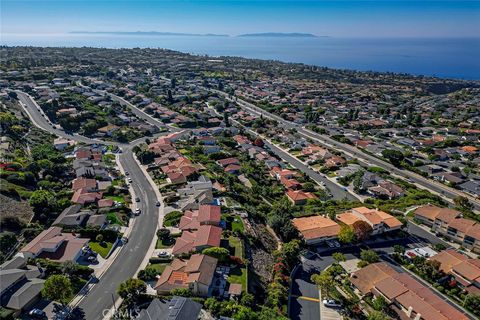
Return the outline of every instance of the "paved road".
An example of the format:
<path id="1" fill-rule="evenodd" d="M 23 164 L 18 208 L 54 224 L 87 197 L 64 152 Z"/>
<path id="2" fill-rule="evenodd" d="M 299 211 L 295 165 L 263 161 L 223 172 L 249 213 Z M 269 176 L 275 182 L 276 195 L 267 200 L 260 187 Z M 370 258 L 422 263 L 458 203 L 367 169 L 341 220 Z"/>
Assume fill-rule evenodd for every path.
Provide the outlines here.
<path id="1" fill-rule="evenodd" d="M 156 233 L 158 221 L 158 209 L 155 205 L 157 198 L 155 192 L 135 160 L 131 149 L 133 145 L 126 145 L 113 142 L 107 142 L 103 144 L 110 144 L 122 146 L 123 152 L 119 158 L 124 169 L 130 173 L 131 183 L 135 193 L 141 200 L 139 207 L 142 211 L 142 214 L 136 218 L 128 243 L 122 249 L 110 267 L 102 276 L 99 283 L 95 284 L 87 295 L 80 302 L 78 306 L 85 313 L 85 319 L 90 320 L 103 319 L 103 310 L 109 310 L 113 305 L 113 301 L 118 298 L 116 290 L 121 282 L 133 277 L 136 273 L 146 254 Z M 27 95 L 21 92 L 17 92 L 19 98 L 26 106 L 29 116 L 36 125 L 44 130 L 65 138 L 70 139 L 89 144 L 103 142 L 78 135 L 69 135 L 62 131 L 52 127 L 37 108 L 36 102 Z"/>
<path id="2" fill-rule="evenodd" d="M 347 191 L 344 190 L 339 186 L 329 180 L 300 161 L 286 152 L 274 145 L 264 140 L 264 144 L 268 146 L 270 150 L 283 160 L 289 163 L 296 168 L 308 175 L 312 179 L 318 183 L 324 183 L 326 187 L 331 193 L 333 198 L 337 200 L 342 200 L 346 199 L 352 201 L 358 201 L 360 200 Z"/>
<path id="3" fill-rule="evenodd" d="M 145 256 L 156 233 L 158 221 L 158 208 L 154 205 L 157 199 L 154 191 L 141 170 L 134 158 L 131 150 L 127 149 L 120 158 L 121 163 L 125 170 L 129 171 L 135 195 L 141 199 L 139 207 L 142 211 L 141 215 L 137 217 L 132 229 L 129 240 L 115 260 L 109 268 L 103 275 L 99 284 L 95 285 L 85 298 L 81 301 L 78 307 L 82 309 L 85 313 L 85 318 L 89 320 L 99 319 L 103 318 L 102 311 L 110 309 L 113 306 L 112 293 L 115 301 L 118 297 L 116 294 L 116 290 L 121 282 L 133 277 L 136 273 Z"/>
<path id="4" fill-rule="evenodd" d="M 325 177 L 312 169 L 285 151 L 264 139 L 263 138 L 265 146 L 266 146 L 278 157 L 309 176 L 313 180 L 319 184 L 323 183 L 331 194 L 334 199 L 338 200 L 342 200 L 347 199 L 351 201 L 356 201 L 360 200 L 353 195 L 336 184 L 329 180 Z M 236 126 L 244 129 L 250 133 L 255 136 L 259 136 L 259 134 L 235 120 L 231 119 L 230 121 Z M 218 116 L 221 116 L 215 109 L 210 107 L 207 102 L 207 104 L 211 110 L 212 109 Z"/>
<path id="5" fill-rule="evenodd" d="M 419 186 L 444 196 L 450 203 L 456 196 L 465 196 L 472 202 L 477 210 L 480 210 L 480 201 L 465 193 L 455 189 L 446 186 L 438 182 L 431 180 L 412 172 L 398 168 L 387 162 L 365 153 L 361 151 L 357 148 L 347 144 L 341 143 L 333 139 L 326 135 L 319 134 L 307 129 L 300 125 L 286 120 L 276 115 L 270 113 L 250 103 L 236 97 L 233 99 L 240 107 L 256 114 L 276 120 L 284 127 L 288 129 L 296 129 L 298 133 L 307 138 L 312 139 L 324 145 L 333 147 L 367 164 L 372 164 L 383 168 L 396 175 L 409 179 Z M 217 93 L 229 98 L 227 94 L 221 91 L 215 90 L 211 90 Z"/>

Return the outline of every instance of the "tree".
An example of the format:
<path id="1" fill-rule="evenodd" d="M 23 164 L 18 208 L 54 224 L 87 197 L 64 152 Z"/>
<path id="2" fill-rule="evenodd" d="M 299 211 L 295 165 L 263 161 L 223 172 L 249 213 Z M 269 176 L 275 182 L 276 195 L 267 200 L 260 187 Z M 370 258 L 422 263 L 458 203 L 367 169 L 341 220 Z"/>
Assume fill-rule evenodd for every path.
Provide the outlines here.
<path id="1" fill-rule="evenodd" d="M 399 245 L 394 245 L 393 247 L 394 253 L 395 253 L 399 255 L 403 255 L 405 252 L 405 248 L 403 246 Z"/>
<path id="2" fill-rule="evenodd" d="M 117 292 L 122 299 L 127 299 L 131 301 L 135 301 L 138 297 L 141 294 L 146 292 L 147 287 L 144 281 L 137 279 L 132 278 L 120 284 L 119 289 L 118 287 Z"/>
<path id="3" fill-rule="evenodd" d="M 398 150 L 387 149 L 382 151 L 382 156 L 388 160 L 393 164 L 395 165 L 399 165 L 404 158 L 404 156 L 402 152 Z"/>
<path id="4" fill-rule="evenodd" d="M 255 298 L 253 294 L 243 292 L 241 297 L 240 302 L 243 306 L 249 307 L 253 307 L 254 306 Z"/>
<path id="5" fill-rule="evenodd" d="M 255 146 L 262 147 L 264 146 L 264 143 L 262 139 L 260 138 L 256 138 L 253 143 Z"/>
<path id="6" fill-rule="evenodd" d="M 54 209 L 55 203 L 55 198 L 53 193 L 49 191 L 45 190 L 36 190 L 30 195 L 29 203 L 33 210 L 37 214 L 47 214 Z"/>
<path id="7" fill-rule="evenodd" d="M 164 240 L 168 239 L 170 236 L 170 230 L 165 228 L 162 228 L 158 230 L 157 233 L 158 238 L 163 241 Z"/>
<path id="8" fill-rule="evenodd" d="M 374 310 L 369 314 L 367 319 L 370 320 L 387 320 L 390 318 L 383 313 L 379 311 Z"/>
<path id="9" fill-rule="evenodd" d="M 465 299 L 464 303 L 464 307 L 473 312 L 474 314 L 479 315 L 480 315 L 480 295 L 476 294 L 468 294 Z"/>
<path id="10" fill-rule="evenodd" d="M 284 244 L 278 254 L 279 254 L 280 258 L 285 265 L 287 266 L 288 270 L 291 270 L 297 263 L 299 259 L 300 251 L 300 241 L 296 239 L 289 242 L 285 243 Z"/>
<path id="11" fill-rule="evenodd" d="M 351 243 L 355 240 L 355 234 L 353 228 L 350 228 L 352 227 L 346 225 L 342 225 L 339 233 L 338 236 L 339 241 L 346 244 Z"/>
<path id="12" fill-rule="evenodd" d="M 361 260 L 362 260 L 368 263 L 368 264 L 378 262 L 379 258 L 377 253 L 375 251 L 371 250 L 361 250 L 360 256 Z"/>
<path id="13" fill-rule="evenodd" d="M 96 242 L 101 243 L 102 243 L 104 239 L 102 234 L 98 234 L 95 239 L 96 239 Z"/>
<path id="14" fill-rule="evenodd" d="M 353 223 L 352 227 L 357 240 L 359 241 L 363 241 L 369 238 L 373 231 L 373 228 L 366 222 L 362 220 L 360 220 Z"/>
<path id="15" fill-rule="evenodd" d="M 302 185 L 302 189 L 306 192 L 314 192 L 316 190 L 315 185 L 313 182 L 306 182 Z"/>
<path id="16" fill-rule="evenodd" d="M 458 196 L 453 199 L 456 206 L 464 210 L 470 210 L 470 212 L 473 208 L 473 205 L 466 197 L 462 196 Z"/>
<path id="17" fill-rule="evenodd" d="M 346 257 L 343 253 L 339 252 L 336 252 L 332 254 L 332 257 L 338 262 L 346 261 Z"/>
<path id="18" fill-rule="evenodd" d="M 63 262 L 62 267 L 62 273 L 66 275 L 67 277 L 72 278 L 72 277 L 76 272 L 78 269 L 78 267 L 76 263 L 70 260 L 68 261 Z"/>
<path id="19" fill-rule="evenodd" d="M 178 288 L 171 290 L 170 293 L 173 296 L 190 297 L 192 296 L 192 292 L 187 288 Z"/>
<path id="20" fill-rule="evenodd" d="M 45 281 L 44 286 L 42 290 L 42 296 L 47 299 L 52 300 L 59 302 L 66 305 L 69 301 L 73 293 L 72 285 L 69 278 L 63 275 L 52 275 Z"/>
<path id="21" fill-rule="evenodd" d="M 331 274 L 328 270 L 324 270 L 326 271 L 323 271 L 319 274 L 315 274 L 311 276 L 311 280 L 321 289 L 322 293 L 322 294 L 327 295 L 327 294 L 335 285 L 334 279 L 333 278 Z"/>
<path id="22" fill-rule="evenodd" d="M 207 248 L 202 251 L 202 255 L 203 254 L 213 257 L 217 259 L 221 262 L 223 262 L 227 261 L 230 255 L 228 250 L 226 248 L 218 247 L 210 247 L 212 248 Z"/>
<path id="23" fill-rule="evenodd" d="M 373 308 L 378 311 L 382 311 L 383 310 L 387 307 L 387 303 L 384 297 L 380 295 L 379 294 L 372 302 Z"/>

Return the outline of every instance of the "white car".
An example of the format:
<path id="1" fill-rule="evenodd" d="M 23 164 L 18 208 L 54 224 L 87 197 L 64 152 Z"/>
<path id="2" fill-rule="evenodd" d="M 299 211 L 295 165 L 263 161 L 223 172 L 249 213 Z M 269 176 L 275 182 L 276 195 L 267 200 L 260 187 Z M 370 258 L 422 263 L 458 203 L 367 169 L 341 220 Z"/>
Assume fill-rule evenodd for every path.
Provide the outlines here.
<path id="1" fill-rule="evenodd" d="M 132 183 L 132 179 L 130 178 L 129 178 L 126 180 L 130 183 Z"/>
<path id="2" fill-rule="evenodd" d="M 334 300 L 328 299 L 324 299 L 323 302 L 324 306 L 329 307 L 342 307 L 342 304 Z"/>
<path id="3" fill-rule="evenodd" d="M 138 208 L 135 209 L 135 214 L 138 215 L 141 213 L 141 210 Z"/>

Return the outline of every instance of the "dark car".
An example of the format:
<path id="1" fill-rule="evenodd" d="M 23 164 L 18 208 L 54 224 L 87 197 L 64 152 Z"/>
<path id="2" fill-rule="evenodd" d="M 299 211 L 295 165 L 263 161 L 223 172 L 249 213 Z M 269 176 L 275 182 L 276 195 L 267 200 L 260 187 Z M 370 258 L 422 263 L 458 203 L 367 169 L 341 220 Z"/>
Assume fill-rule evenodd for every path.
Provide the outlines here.
<path id="1" fill-rule="evenodd" d="M 156 201 L 155 205 L 158 207 L 161 205 L 159 201 Z"/>
<path id="2" fill-rule="evenodd" d="M 47 317 L 45 311 L 41 310 L 37 308 L 33 308 L 28 314 L 33 318 L 38 319 L 46 319 Z"/>
<path id="3" fill-rule="evenodd" d="M 136 197 L 135 200 L 136 202 L 140 202 L 140 198 L 138 197 Z"/>

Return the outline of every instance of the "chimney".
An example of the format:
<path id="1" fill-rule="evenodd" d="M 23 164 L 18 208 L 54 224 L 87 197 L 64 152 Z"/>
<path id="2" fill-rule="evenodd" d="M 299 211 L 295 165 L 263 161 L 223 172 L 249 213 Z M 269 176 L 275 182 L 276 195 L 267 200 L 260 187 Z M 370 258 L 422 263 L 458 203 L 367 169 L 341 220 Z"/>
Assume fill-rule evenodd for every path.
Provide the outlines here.
<path id="1" fill-rule="evenodd" d="M 413 307 L 410 306 L 407 311 L 407 314 L 409 318 L 411 318 L 412 310 L 413 312 Z"/>
<path id="2" fill-rule="evenodd" d="M 421 318 L 421 314 L 419 313 L 417 313 L 416 318 L 415 316 L 414 320 L 420 320 Z"/>

